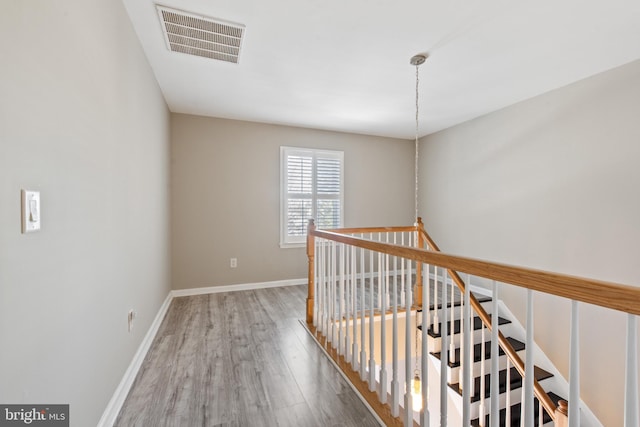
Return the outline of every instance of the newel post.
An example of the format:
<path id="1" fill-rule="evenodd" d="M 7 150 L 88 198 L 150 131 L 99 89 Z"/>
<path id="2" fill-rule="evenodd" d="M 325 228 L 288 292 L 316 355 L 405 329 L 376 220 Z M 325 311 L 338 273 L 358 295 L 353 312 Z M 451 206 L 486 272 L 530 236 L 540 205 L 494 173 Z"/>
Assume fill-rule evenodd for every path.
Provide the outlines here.
<path id="1" fill-rule="evenodd" d="M 307 240 L 306 242 L 307 246 L 308 268 L 308 286 L 307 311 L 306 320 L 308 324 L 313 324 L 314 310 L 315 277 L 314 259 L 315 253 L 315 237 L 312 233 L 316 229 L 313 218 L 308 221 Z"/>
<path id="2" fill-rule="evenodd" d="M 423 278 L 422 275 L 422 263 L 416 261 L 416 286 L 415 297 L 416 305 L 420 307 L 422 306 Z M 422 221 L 421 217 L 418 217 L 415 226 L 416 226 L 417 242 L 417 247 L 423 250 L 424 246 L 424 225 Z M 428 276 L 427 278 L 427 284 L 428 282 Z"/>
<path id="3" fill-rule="evenodd" d="M 558 400 L 558 406 L 555 412 L 555 427 L 568 427 L 568 402 L 564 400 Z"/>

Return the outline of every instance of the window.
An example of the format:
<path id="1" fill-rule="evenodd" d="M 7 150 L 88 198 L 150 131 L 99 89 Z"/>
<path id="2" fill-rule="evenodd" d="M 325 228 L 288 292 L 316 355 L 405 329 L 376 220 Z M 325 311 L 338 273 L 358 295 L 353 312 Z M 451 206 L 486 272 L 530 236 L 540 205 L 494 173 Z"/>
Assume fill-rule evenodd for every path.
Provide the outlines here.
<path id="1" fill-rule="evenodd" d="M 303 246 L 306 242 L 306 235 L 308 220 L 314 218 L 317 228 L 334 228 L 343 227 L 343 152 L 289 147 L 281 147 L 281 230 L 280 247 L 296 247 Z"/>

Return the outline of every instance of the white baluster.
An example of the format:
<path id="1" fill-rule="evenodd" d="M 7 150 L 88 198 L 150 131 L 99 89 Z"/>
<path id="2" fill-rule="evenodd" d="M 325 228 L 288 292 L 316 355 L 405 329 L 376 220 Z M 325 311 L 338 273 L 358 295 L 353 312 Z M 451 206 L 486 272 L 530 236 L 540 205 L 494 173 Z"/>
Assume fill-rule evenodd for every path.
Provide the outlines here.
<path id="1" fill-rule="evenodd" d="M 335 241 L 332 241 L 331 269 L 330 277 L 332 291 L 331 294 L 331 307 L 330 316 L 332 329 L 331 336 L 331 342 L 334 349 L 337 347 L 337 335 L 336 315 L 337 285 L 337 276 L 336 272 L 337 266 L 337 245 Z"/>
<path id="2" fill-rule="evenodd" d="M 455 292 L 454 289 L 455 285 L 453 280 L 451 280 L 451 284 L 450 291 L 451 289 L 450 299 L 451 303 L 450 312 L 450 324 L 449 328 L 450 328 L 451 337 L 449 346 L 449 350 L 452 360 L 455 356 L 455 351 L 454 328 L 454 317 L 455 313 L 454 296 Z"/>
<path id="3" fill-rule="evenodd" d="M 568 423 L 569 427 L 580 427 L 580 419 L 579 404 L 580 400 L 579 355 L 579 306 L 577 301 L 571 300 L 571 307 L 570 342 L 570 361 L 569 384 L 568 419 Z"/>
<path id="4" fill-rule="evenodd" d="M 392 326 L 393 330 L 392 343 L 392 380 L 391 387 L 392 401 L 391 408 L 392 416 L 396 417 L 399 416 L 399 395 L 400 393 L 398 376 L 399 376 L 398 344 L 398 306 L 397 302 L 398 294 L 397 265 L 397 257 L 393 256 L 394 277 L 393 284 L 393 303 L 392 307 L 393 315 Z"/>
<path id="5" fill-rule="evenodd" d="M 405 261 L 401 262 L 401 285 L 400 296 L 401 306 L 405 308 L 405 303 L 406 299 L 405 294 L 406 287 L 405 268 Z M 405 233 L 401 231 L 401 245 L 404 246 L 405 242 Z"/>
<path id="6" fill-rule="evenodd" d="M 475 357 L 475 315 L 474 311 L 470 309 L 470 316 L 471 332 L 468 340 L 469 344 L 470 361 L 469 372 L 471 384 L 469 392 L 470 392 L 470 397 L 475 397 L 475 375 L 474 371 Z"/>
<path id="7" fill-rule="evenodd" d="M 331 264 L 333 249 L 333 242 L 329 241 L 327 243 L 327 252 L 326 263 L 327 297 L 326 304 L 327 308 L 326 312 L 327 338 L 327 342 L 331 341 L 333 330 L 332 322 L 333 318 L 331 311 L 333 307 L 332 296 L 333 289 L 332 282 L 331 274 L 332 262 Z"/>
<path id="8" fill-rule="evenodd" d="M 637 323 L 637 316 L 628 313 L 627 320 L 626 360 L 625 365 L 626 373 L 625 382 L 624 427 L 630 427 L 640 425 L 639 411 L 638 376 Z"/>
<path id="9" fill-rule="evenodd" d="M 421 336 L 422 340 L 421 357 L 421 377 L 423 409 L 420 416 L 420 427 L 428 427 L 430 422 L 430 417 L 428 405 L 429 380 L 428 373 L 429 368 L 428 335 L 428 314 L 429 276 L 428 278 L 429 267 L 427 264 L 423 264 L 423 271 L 427 272 L 423 276 L 423 284 L 426 283 L 426 293 L 425 290 L 425 286 L 423 286 L 422 302 L 422 327 Z"/>
<path id="10" fill-rule="evenodd" d="M 491 365 L 490 378 L 491 382 L 490 387 L 490 423 L 491 427 L 499 427 L 499 402 L 500 398 L 499 391 L 499 366 L 498 329 L 498 288 L 495 279 L 492 284 L 492 288 L 493 294 L 492 298 L 491 331 Z"/>
<path id="11" fill-rule="evenodd" d="M 524 394 L 524 399 L 522 404 L 524 409 L 524 416 L 523 418 L 525 427 L 534 427 L 534 406 L 533 383 L 533 334 L 534 330 L 533 317 L 533 291 L 527 288 L 527 303 L 526 326 L 526 357 L 525 361 Z"/>
<path id="12" fill-rule="evenodd" d="M 360 290 L 360 311 L 361 315 L 360 346 L 360 377 L 362 381 L 366 381 L 366 347 L 365 342 L 366 330 L 366 326 L 365 281 L 366 272 L 365 265 L 365 249 L 360 248 Z"/>
<path id="13" fill-rule="evenodd" d="M 506 361 L 506 369 L 507 367 L 506 376 L 506 405 L 505 422 L 505 426 L 509 426 L 511 423 L 511 371 L 510 360 L 507 356 Z"/>
<path id="14" fill-rule="evenodd" d="M 384 296 L 387 292 L 386 288 L 388 284 L 388 259 L 387 261 L 385 270 L 382 260 L 383 253 L 379 253 L 379 292 L 383 295 L 380 299 L 381 307 L 380 306 L 381 314 L 381 342 L 380 340 L 381 356 L 379 374 L 380 389 L 379 392 L 379 399 L 383 404 L 387 402 L 387 382 L 386 359 L 386 297 Z"/>
<path id="15" fill-rule="evenodd" d="M 464 357 L 463 357 L 465 345 L 465 334 L 464 323 L 465 301 L 464 296 L 461 291 L 460 302 L 459 327 L 459 345 L 460 365 L 458 379 L 458 383 L 461 390 L 464 385 L 463 380 L 465 366 L 464 365 Z M 465 291 L 469 287 L 468 283 L 465 287 Z"/>
<path id="16" fill-rule="evenodd" d="M 538 414 L 539 412 L 538 423 L 538 427 L 543 427 L 544 419 L 544 411 L 541 400 L 540 402 L 539 400 Z"/>
<path id="17" fill-rule="evenodd" d="M 373 252 L 369 251 L 370 256 L 369 258 L 371 274 L 370 275 L 369 298 L 370 309 L 369 330 L 369 390 L 373 392 L 376 388 L 375 370 L 375 333 L 374 329 L 375 317 L 374 296 L 375 292 L 374 277 L 375 279 L 374 270 L 374 259 Z M 370 234 L 370 239 L 373 240 L 373 233 Z"/>
<path id="18" fill-rule="evenodd" d="M 393 274 L 394 288 L 394 292 L 398 291 L 397 287 L 398 283 L 398 272 L 397 267 L 398 267 L 397 263 L 398 259 L 395 255 L 393 258 Z M 396 293 L 396 295 L 392 297 L 392 302 L 393 306 L 397 306 L 398 304 L 398 296 Z M 397 244 L 397 233 L 396 231 L 393 235 L 393 244 Z"/>
<path id="19" fill-rule="evenodd" d="M 433 331 L 437 336 L 440 332 L 440 326 L 438 314 L 439 312 L 439 307 L 440 303 L 438 299 L 438 267 L 434 265 L 434 304 L 433 327 Z M 442 345 L 441 346 L 442 351 Z"/>
<path id="20" fill-rule="evenodd" d="M 314 273 L 313 271 L 314 279 L 314 301 L 313 326 L 318 328 L 318 317 L 320 313 L 319 307 L 320 299 L 320 294 L 319 271 L 319 239 L 315 237 L 314 242 Z"/>
<path id="21" fill-rule="evenodd" d="M 525 386 L 524 388 L 525 383 L 524 376 L 521 376 L 521 385 L 522 383 L 521 392 L 521 402 L 520 409 L 521 413 L 520 420 L 520 427 L 524 427 L 525 425 L 525 403 L 524 405 L 525 399 Z"/>
<path id="22" fill-rule="evenodd" d="M 319 290 L 318 291 L 318 304 L 319 308 L 318 313 L 318 323 L 317 327 L 320 332 L 324 335 L 324 292 L 325 288 L 324 277 L 324 242 L 320 239 L 316 239 L 318 246 L 316 253 L 317 258 Z"/>
<path id="23" fill-rule="evenodd" d="M 343 248 L 344 252 L 345 266 L 345 330 L 345 349 L 344 353 L 346 361 L 349 361 L 351 357 L 351 302 L 352 297 L 351 292 L 350 253 L 349 246 L 345 245 Z"/>
<path id="24" fill-rule="evenodd" d="M 462 346 L 461 351 L 462 359 L 461 370 L 463 375 L 460 384 L 462 385 L 463 397 L 463 426 L 469 426 L 471 415 L 471 404 L 470 402 L 473 385 L 471 382 L 473 377 L 473 364 L 471 356 L 473 344 L 472 342 L 473 334 L 471 323 L 470 288 L 470 276 L 468 276 L 465 289 L 463 305 L 464 309 L 462 320 L 463 340 L 461 339 Z"/>
<path id="25" fill-rule="evenodd" d="M 323 319 L 325 335 L 327 338 L 327 342 L 330 334 L 330 321 L 329 317 L 330 309 L 330 293 L 331 291 L 329 278 L 330 274 L 330 266 L 331 244 L 328 240 L 323 243 L 325 247 L 324 252 L 324 260 L 323 264 L 324 276 L 325 291 L 324 306 L 325 307 L 324 312 Z"/>
<path id="26" fill-rule="evenodd" d="M 330 319 L 329 315 L 331 306 L 330 305 L 330 291 L 331 291 L 329 279 L 330 251 L 330 246 L 329 242 L 325 240 L 323 243 L 324 247 L 323 263 L 324 281 L 323 279 L 325 290 L 324 295 L 324 312 L 323 319 L 325 335 L 328 337 L 330 334 Z"/>
<path id="27" fill-rule="evenodd" d="M 479 416 L 479 425 L 482 427 L 486 426 L 486 422 L 485 383 L 485 357 L 486 353 L 485 344 L 485 326 L 482 322 L 481 336 L 480 353 L 480 361 L 481 365 L 480 370 L 480 386 L 479 391 L 480 395 Z"/>
<path id="28" fill-rule="evenodd" d="M 382 253 L 378 253 L 378 285 L 377 302 L 377 306 L 379 310 L 382 310 L 382 301 L 383 295 L 382 288 L 383 290 L 382 275 Z M 382 238 L 381 233 L 378 233 L 378 241 L 381 242 Z"/>
<path id="29" fill-rule="evenodd" d="M 426 292 L 423 291 L 423 293 L 426 293 L 426 306 L 423 306 L 423 310 L 426 310 L 427 315 L 426 318 L 426 323 L 423 323 L 425 330 L 428 332 L 431 325 L 431 289 L 430 282 L 431 284 L 430 275 L 430 270 L 429 265 L 426 265 L 426 272 L 423 282 L 426 283 Z"/>
<path id="30" fill-rule="evenodd" d="M 339 268 L 338 301 L 338 354 L 344 354 L 344 331 L 343 327 L 345 294 L 344 296 L 345 287 L 344 283 L 345 279 L 344 268 L 345 263 L 344 256 L 344 245 L 338 243 L 337 249 L 339 253 L 339 261 L 338 270 Z"/>
<path id="31" fill-rule="evenodd" d="M 443 274 L 442 281 L 443 285 L 442 300 L 442 317 L 443 321 L 441 327 L 441 367 L 440 390 L 440 423 L 441 427 L 446 427 L 448 418 L 447 380 L 448 364 L 448 338 L 449 340 L 447 323 L 448 307 L 447 308 L 448 302 L 446 286 L 447 278 L 447 270 L 443 268 Z"/>
<path id="32" fill-rule="evenodd" d="M 325 239 L 322 243 L 322 283 L 324 287 L 322 302 L 323 309 L 322 310 L 322 331 L 326 337 L 329 335 L 329 282 L 327 278 L 327 267 L 329 256 L 329 247 L 328 243 Z"/>
<path id="33" fill-rule="evenodd" d="M 384 298 L 382 296 L 384 293 L 384 279 L 383 258 L 383 254 L 378 252 L 377 263 L 378 267 L 377 276 L 378 291 L 377 296 L 377 305 L 382 317 L 384 314 L 383 306 L 384 302 Z"/>
<path id="34" fill-rule="evenodd" d="M 409 286 L 411 286 L 412 288 L 411 290 L 412 298 L 408 300 L 410 301 L 409 305 L 406 308 L 408 313 L 411 309 L 413 304 L 413 288 L 413 284 L 416 283 L 413 278 L 413 267 L 412 262 L 409 263 L 409 267 L 407 270 Z M 409 248 L 414 246 L 413 239 L 414 233 L 410 231 L 408 233 L 407 231 L 408 244 Z"/>
<path id="35" fill-rule="evenodd" d="M 412 339 L 411 310 L 412 291 L 411 270 L 411 260 L 406 259 L 408 272 L 407 277 L 407 283 L 405 295 L 405 305 L 406 309 L 405 326 L 405 393 L 404 400 L 405 419 L 404 423 L 405 427 L 409 427 L 413 425 L 413 414 L 411 390 L 411 381 L 413 377 L 412 368 L 412 350 Z"/>
<path id="36" fill-rule="evenodd" d="M 390 268 L 389 259 L 389 255 L 385 253 L 385 271 L 387 272 L 386 276 L 385 292 L 384 296 L 385 300 L 385 305 L 387 308 L 390 307 L 390 291 L 389 287 L 390 281 L 390 273 L 389 266 Z M 387 233 L 386 236 L 386 243 L 389 243 L 389 233 Z"/>
<path id="37" fill-rule="evenodd" d="M 356 251 L 356 247 L 351 245 L 351 289 L 352 299 L 353 329 L 352 333 L 353 337 L 352 349 L 351 351 L 352 357 L 351 364 L 354 371 L 358 371 L 358 345 L 357 334 L 358 330 L 357 325 L 359 319 L 357 309 L 357 274 Z"/>

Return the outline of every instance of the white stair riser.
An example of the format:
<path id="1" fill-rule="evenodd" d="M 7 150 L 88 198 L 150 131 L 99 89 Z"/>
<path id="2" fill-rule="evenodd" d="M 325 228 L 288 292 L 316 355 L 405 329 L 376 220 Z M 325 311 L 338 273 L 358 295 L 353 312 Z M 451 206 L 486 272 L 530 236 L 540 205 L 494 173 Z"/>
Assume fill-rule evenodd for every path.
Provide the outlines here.
<path id="1" fill-rule="evenodd" d="M 455 367 L 453 368 L 448 368 L 447 379 L 449 383 L 459 383 L 460 367 Z M 473 374 L 474 378 L 480 376 L 482 366 L 482 362 L 478 361 L 478 362 L 473 363 Z M 499 369 L 501 370 L 506 369 L 507 362 L 507 358 L 504 354 L 499 357 Z M 485 365 L 485 374 L 490 373 L 491 367 L 491 359 L 487 359 L 484 361 Z M 524 357 L 525 351 L 518 352 L 521 358 Z"/>
<path id="2" fill-rule="evenodd" d="M 522 392 L 522 387 L 510 391 L 511 406 L 521 402 Z M 479 418 L 480 399 L 476 402 L 472 402 L 470 407 L 471 411 L 471 419 Z M 502 409 L 506 407 L 507 393 L 501 393 L 499 407 Z M 449 393 L 449 396 L 454 399 L 458 399 L 461 405 L 462 398 L 459 394 L 455 393 Z M 487 412 L 490 408 L 490 399 L 486 398 L 485 401 L 485 406 Z M 544 386 L 547 379 L 541 381 L 540 384 Z"/>
<path id="3" fill-rule="evenodd" d="M 441 337 L 434 338 L 429 336 L 428 339 L 428 344 L 429 352 L 441 352 Z M 499 327 L 499 330 L 506 336 L 511 336 L 511 324 L 504 324 Z M 482 338 L 482 329 L 478 329 L 473 331 L 473 339 L 475 344 L 480 343 Z M 449 340 L 453 339 L 454 344 L 455 348 L 459 348 L 461 339 L 461 334 L 454 334 L 453 337 L 449 334 Z M 491 332 L 487 329 L 485 331 L 485 342 L 491 339 Z M 419 335 L 419 339 L 421 340 L 421 335 Z"/>
<path id="4" fill-rule="evenodd" d="M 483 308 L 488 314 L 492 313 L 491 301 L 480 303 Z M 461 310 L 460 306 L 454 306 L 454 320 L 458 320 L 461 314 Z M 439 309 L 437 311 L 439 322 L 442 322 L 443 310 Z M 430 324 L 433 324 L 433 320 L 435 315 L 436 310 L 430 310 L 431 320 Z M 451 308 L 448 308 L 447 313 L 447 321 L 451 320 Z M 421 315 L 419 315 L 419 319 L 421 319 Z M 474 315 L 476 318 L 477 316 L 475 313 Z M 421 322 L 417 323 L 421 325 Z"/>

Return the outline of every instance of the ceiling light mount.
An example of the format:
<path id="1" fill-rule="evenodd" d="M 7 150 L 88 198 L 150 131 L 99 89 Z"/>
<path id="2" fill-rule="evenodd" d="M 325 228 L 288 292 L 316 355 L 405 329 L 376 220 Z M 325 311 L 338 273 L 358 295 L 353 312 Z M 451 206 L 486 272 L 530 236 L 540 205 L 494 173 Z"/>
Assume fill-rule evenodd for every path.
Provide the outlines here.
<path id="1" fill-rule="evenodd" d="M 423 54 L 417 54 L 410 58 L 410 64 L 416 66 L 422 65 L 425 62 L 429 55 L 425 53 Z"/>

